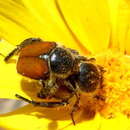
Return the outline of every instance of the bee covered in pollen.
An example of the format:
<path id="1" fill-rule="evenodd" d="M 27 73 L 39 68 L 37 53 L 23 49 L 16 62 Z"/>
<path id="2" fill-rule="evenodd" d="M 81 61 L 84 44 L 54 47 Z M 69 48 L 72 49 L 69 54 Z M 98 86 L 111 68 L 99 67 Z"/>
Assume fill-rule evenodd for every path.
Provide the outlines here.
<path id="1" fill-rule="evenodd" d="M 29 78 L 37 80 L 42 84 L 41 89 L 38 94 L 36 93 L 38 98 L 47 99 L 55 98 L 60 100 L 61 101 L 51 102 L 40 102 L 32 100 L 29 100 L 25 98 L 18 94 L 16 94 L 16 97 L 36 106 L 45 107 L 57 107 L 69 105 L 70 102 L 69 102 L 71 98 L 75 96 L 75 103 L 74 103 L 70 114 L 74 125 L 75 123 L 73 116 L 74 112 L 86 104 L 88 105 L 91 104 L 90 99 L 96 99 L 95 101 L 99 99 L 100 99 L 100 95 L 98 95 L 99 91 L 102 86 L 102 76 L 104 71 L 102 67 L 93 63 L 95 59 L 93 58 L 89 58 L 82 56 L 75 50 L 68 48 L 65 47 L 56 43 L 57 42 L 43 41 L 42 39 L 36 38 L 30 38 L 25 40 L 20 44 L 4 58 L 5 62 L 8 62 L 13 55 L 18 54 L 17 68 L 17 72 L 22 75 Z M 61 95 L 64 93 L 64 89 L 62 89 L 63 85 L 69 94 L 70 95 L 66 97 Z M 59 90 L 63 91 L 61 94 Z M 85 94 L 85 99 L 83 99 Z M 85 100 L 82 102 L 81 100 Z"/>

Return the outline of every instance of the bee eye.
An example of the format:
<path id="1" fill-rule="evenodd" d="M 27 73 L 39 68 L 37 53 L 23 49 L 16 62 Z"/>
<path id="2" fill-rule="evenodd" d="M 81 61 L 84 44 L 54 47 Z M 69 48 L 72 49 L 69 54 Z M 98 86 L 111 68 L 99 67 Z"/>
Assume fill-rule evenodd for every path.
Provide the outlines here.
<path id="1" fill-rule="evenodd" d="M 100 76 L 99 71 L 98 71 L 96 66 L 90 63 L 82 63 L 80 66 L 79 74 L 78 79 L 78 83 L 81 90 L 88 92 L 92 92 L 96 89 L 98 84 L 99 84 L 100 80 Z"/>

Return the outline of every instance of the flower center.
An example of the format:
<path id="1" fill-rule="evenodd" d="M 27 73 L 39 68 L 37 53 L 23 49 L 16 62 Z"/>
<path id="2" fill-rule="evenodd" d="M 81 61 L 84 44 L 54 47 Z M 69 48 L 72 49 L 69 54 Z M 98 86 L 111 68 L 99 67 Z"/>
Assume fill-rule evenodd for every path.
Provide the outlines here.
<path id="1" fill-rule="evenodd" d="M 105 103 L 101 111 L 101 114 L 106 117 L 109 118 L 112 116 L 114 116 L 118 113 L 122 113 L 128 116 L 130 116 L 130 78 L 130 56 L 122 54 L 123 53 L 111 51 L 109 49 L 109 51 L 93 56 L 96 57 L 97 63 L 98 64 L 104 67 L 106 71 L 104 74 L 103 85 L 104 86 L 103 89 L 106 95 L 106 98 Z"/>

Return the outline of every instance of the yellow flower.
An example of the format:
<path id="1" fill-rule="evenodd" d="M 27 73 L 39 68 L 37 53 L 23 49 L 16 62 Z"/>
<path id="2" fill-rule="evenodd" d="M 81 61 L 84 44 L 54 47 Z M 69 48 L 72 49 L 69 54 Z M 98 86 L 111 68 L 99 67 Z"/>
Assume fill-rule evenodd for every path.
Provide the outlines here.
<path id="1" fill-rule="evenodd" d="M 116 130 L 130 130 L 130 120 L 125 116 L 120 113 L 128 115 L 130 114 L 129 103 L 129 93 L 125 90 L 124 86 L 129 86 L 129 64 L 130 66 L 129 57 L 130 51 L 129 40 L 129 30 L 130 2 L 127 0 L 71 0 L 23 0 L 0 0 L 0 36 L 2 40 L 0 43 L 0 53 L 6 55 L 18 44 L 25 39 L 31 37 L 39 37 L 46 40 L 60 42 L 66 46 L 78 50 L 83 55 L 92 55 L 97 58 L 97 63 L 105 67 L 107 71 L 104 75 L 105 92 L 107 93 L 106 107 L 101 111 L 102 117 L 97 113 L 94 119 L 90 120 L 84 120 L 75 126 L 73 125 L 69 115 L 68 108 L 50 109 L 35 107 L 31 105 L 28 105 L 13 112 L 5 114 L 0 116 L 0 127 L 17 130 L 41 130 L 45 129 L 51 130 L 72 129 L 107 130 L 111 129 Z M 1 55 L 0 60 L 0 98 L 7 98 L 16 99 L 15 94 L 17 93 L 27 98 L 31 98 L 29 95 L 36 98 L 35 93 L 37 89 L 34 81 L 25 79 L 16 72 L 16 63 L 12 63 L 16 60 L 13 60 L 10 64 L 6 64 L 3 60 L 3 57 Z M 107 119 L 103 118 L 113 112 L 118 113 L 116 117 L 111 119 Z"/>

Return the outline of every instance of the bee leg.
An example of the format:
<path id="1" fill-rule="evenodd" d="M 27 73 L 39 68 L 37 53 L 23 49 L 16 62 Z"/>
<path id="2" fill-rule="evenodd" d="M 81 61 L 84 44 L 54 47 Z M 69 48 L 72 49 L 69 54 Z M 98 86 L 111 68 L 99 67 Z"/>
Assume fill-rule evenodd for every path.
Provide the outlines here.
<path id="1" fill-rule="evenodd" d="M 96 60 L 93 56 L 92 58 L 89 58 L 88 61 L 93 62 L 97 61 Z"/>
<path id="2" fill-rule="evenodd" d="M 72 84 L 68 81 L 65 80 L 64 83 L 67 88 L 76 96 L 77 102 L 79 99 L 79 95 L 77 93 L 76 88 L 74 88 Z"/>
<path id="3" fill-rule="evenodd" d="M 79 106 L 78 106 L 80 98 L 78 93 L 76 92 L 76 88 L 74 88 L 72 84 L 68 81 L 65 81 L 65 84 L 70 91 L 72 91 L 76 98 L 76 100 L 73 106 L 72 110 L 70 114 L 73 124 L 75 125 L 74 115 L 74 111 L 75 112 L 78 110 Z"/>
<path id="4" fill-rule="evenodd" d="M 76 124 L 74 118 L 74 114 L 79 108 L 78 103 L 79 105 L 79 101 L 76 101 L 74 105 L 70 114 L 72 121 L 74 125 Z"/>
<path id="5" fill-rule="evenodd" d="M 79 108 L 78 104 L 79 105 L 80 98 L 78 94 L 76 93 L 75 92 L 76 100 L 73 106 L 72 110 L 70 114 L 73 124 L 75 125 L 74 114 Z"/>
<path id="6" fill-rule="evenodd" d="M 52 79 L 47 81 L 47 82 L 42 80 L 40 81 L 42 85 L 42 87 L 40 91 L 37 96 L 40 98 L 44 98 L 49 97 L 47 98 L 52 97 L 53 97 L 58 90 L 59 86 L 57 84 L 55 80 L 56 80 L 56 79 L 52 77 L 53 78 L 49 78 Z"/>
<path id="7" fill-rule="evenodd" d="M 9 53 L 4 59 L 5 62 L 9 62 L 8 61 L 13 55 L 15 55 L 15 53 L 19 50 L 18 47 L 16 48 Z"/>
<path id="8" fill-rule="evenodd" d="M 47 107 L 51 108 L 52 107 L 64 106 L 68 104 L 68 102 L 39 102 L 31 100 L 29 100 L 17 94 L 15 96 L 20 99 L 24 101 L 34 105 L 34 106 Z"/>
<path id="9" fill-rule="evenodd" d="M 29 38 L 25 40 L 18 45 L 17 44 L 16 48 L 11 51 L 4 59 L 5 62 L 9 62 L 7 61 L 14 55 L 18 53 L 21 49 L 27 45 L 31 44 L 33 42 L 37 41 L 41 41 L 41 39 L 37 38 Z"/>

